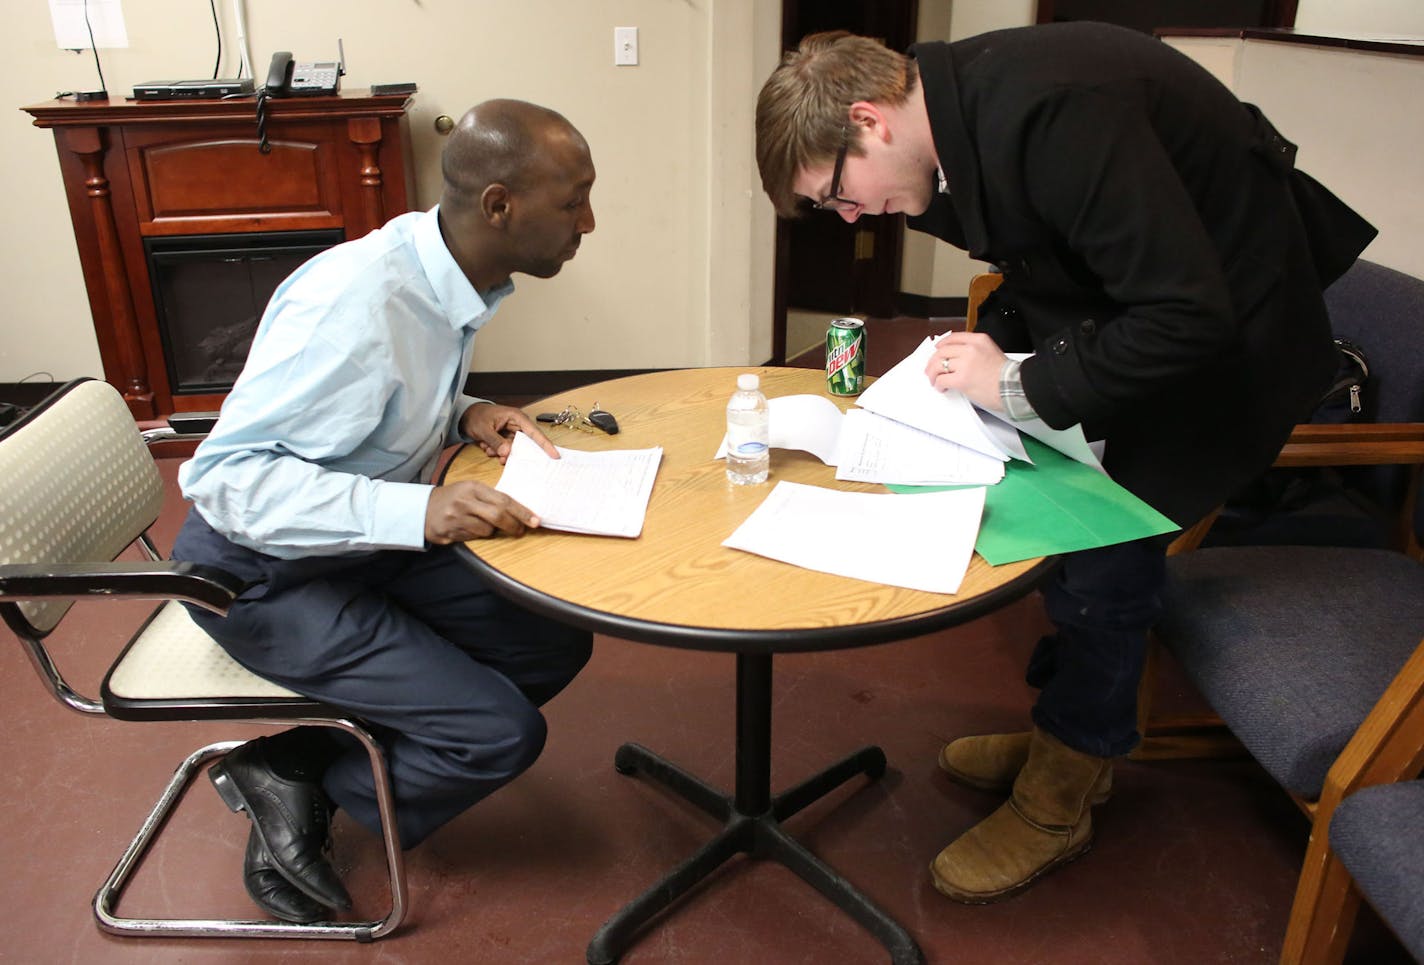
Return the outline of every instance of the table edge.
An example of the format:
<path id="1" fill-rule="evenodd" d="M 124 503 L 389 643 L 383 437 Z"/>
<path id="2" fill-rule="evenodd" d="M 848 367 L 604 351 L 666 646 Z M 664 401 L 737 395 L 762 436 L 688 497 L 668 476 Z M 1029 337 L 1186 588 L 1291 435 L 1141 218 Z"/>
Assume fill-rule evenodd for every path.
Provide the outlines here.
<path id="1" fill-rule="evenodd" d="M 509 576 L 487 563 L 463 543 L 453 545 L 457 556 L 500 595 L 533 612 L 557 621 L 613 637 L 685 649 L 745 653 L 808 652 L 859 647 L 907 639 L 962 624 L 997 610 L 1034 590 L 1058 563 L 1058 556 L 1047 556 L 1014 579 L 984 593 L 945 607 L 897 618 L 866 623 L 808 628 L 749 629 L 672 624 L 621 616 L 552 597 Z"/>

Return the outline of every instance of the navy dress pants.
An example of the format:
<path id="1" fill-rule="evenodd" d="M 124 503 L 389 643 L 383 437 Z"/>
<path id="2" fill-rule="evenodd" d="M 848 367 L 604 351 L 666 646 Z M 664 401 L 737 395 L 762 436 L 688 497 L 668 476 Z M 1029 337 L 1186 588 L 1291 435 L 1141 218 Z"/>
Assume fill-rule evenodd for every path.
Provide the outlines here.
<path id="1" fill-rule="evenodd" d="M 1167 535 L 1066 554 L 1056 575 L 1042 590 L 1048 617 L 1056 626 L 1057 634 L 1041 639 L 1031 658 L 1025 679 L 1041 691 L 1031 714 L 1035 724 L 1072 748 L 1099 757 L 1126 755 L 1140 740 L 1136 729 L 1137 691 L 1144 664 L 1148 634 L 1161 612 L 1161 592 L 1165 578 L 1165 549 L 1172 536 Z"/>
<path id="2" fill-rule="evenodd" d="M 175 544 L 173 558 L 222 567 L 250 583 L 225 617 L 191 607 L 194 620 L 243 666 L 294 691 L 346 711 L 372 725 L 386 751 L 403 848 L 412 848 L 436 829 L 527 769 L 543 750 L 547 727 L 538 707 L 559 692 L 583 668 L 591 653 L 591 634 L 529 613 L 492 592 L 448 547 L 283 560 L 232 544 L 192 509 Z M 377 834 L 380 824 L 369 762 L 363 749 L 348 739 L 322 780 L 334 803 Z"/>

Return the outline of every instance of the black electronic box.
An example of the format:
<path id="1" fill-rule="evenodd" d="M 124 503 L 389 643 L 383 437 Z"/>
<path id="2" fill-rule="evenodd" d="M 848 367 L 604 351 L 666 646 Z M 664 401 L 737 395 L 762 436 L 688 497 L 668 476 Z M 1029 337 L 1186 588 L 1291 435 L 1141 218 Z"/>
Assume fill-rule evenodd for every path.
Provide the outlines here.
<path id="1" fill-rule="evenodd" d="M 255 83 L 249 78 L 223 78 L 198 80 L 161 80 L 135 84 L 133 94 L 135 100 L 156 100 L 218 98 L 232 95 L 253 93 Z"/>

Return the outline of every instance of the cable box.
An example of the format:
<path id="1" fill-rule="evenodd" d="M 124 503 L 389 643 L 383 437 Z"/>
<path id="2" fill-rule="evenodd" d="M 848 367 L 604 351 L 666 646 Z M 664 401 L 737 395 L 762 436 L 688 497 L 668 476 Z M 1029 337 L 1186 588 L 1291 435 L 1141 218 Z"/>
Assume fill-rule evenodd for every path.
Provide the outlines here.
<path id="1" fill-rule="evenodd" d="M 238 94 L 253 93 L 254 83 L 249 77 L 228 79 L 174 80 L 152 81 L 136 84 L 133 89 L 133 95 L 135 100 L 156 100 L 218 98 Z"/>

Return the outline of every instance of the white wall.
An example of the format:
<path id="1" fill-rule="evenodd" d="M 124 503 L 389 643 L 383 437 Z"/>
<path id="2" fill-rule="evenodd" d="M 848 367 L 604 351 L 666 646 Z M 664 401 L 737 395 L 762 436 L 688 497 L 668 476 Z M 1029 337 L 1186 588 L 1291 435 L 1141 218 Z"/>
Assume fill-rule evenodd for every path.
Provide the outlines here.
<path id="1" fill-rule="evenodd" d="M 437 115 L 457 117 L 473 103 L 496 95 L 523 98 L 556 108 L 580 128 L 590 142 L 599 177 L 593 196 L 598 229 L 552 282 L 518 277 L 519 292 L 481 335 L 475 363 L 479 370 L 604 369 L 760 362 L 770 355 L 773 215 L 755 176 L 751 120 L 756 89 L 777 61 L 780 5 L 773 0 L 375 0 L 245 0 L 250 51 L 260 82 L 272 50 L 292 50 L 300 60 L 335 59 L 337 37 L 344 40 L 350 89 L 385 81 L 418 82 L 412 117 L 418 206 L 434 204 L 439 190 Z M 58 91 L 98 87 L 92 56 L 57 50 L 44 2 L 9 4 L 0 88 L 12 109 L 1 117 L 0 177 L 8 187 L 7 231 L 0 238 L 0 382 L 18 381 L 37 371 L 59 378 L 102 374 L 51 133 L 34 128 L 19 107 L 44 101 Z M 123 4 L 131 47 L 99 51 L 110 97 L 124 96 L 137 81 L 211 76 L 216 44 L 207 4 L 193 0 L 128 0 Z M 613 67 L 613 26 L 640 27 L 641 65 Z M 233 77 L 237 69 L 231 0 L 220 0 L 227 42 L 221 74 Z"/>
<path id="2" fill-rule="evenodd" d="M 1424 2 L 1418 0 L 1299 0 L 1295 27 L 1298 32 L 1345 35 L 1357 38 L 1386 35 L 1403 35 L 1424 36 Z"/>

